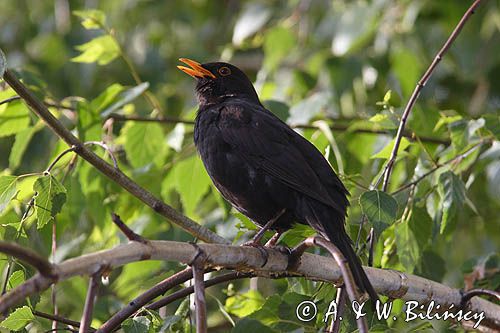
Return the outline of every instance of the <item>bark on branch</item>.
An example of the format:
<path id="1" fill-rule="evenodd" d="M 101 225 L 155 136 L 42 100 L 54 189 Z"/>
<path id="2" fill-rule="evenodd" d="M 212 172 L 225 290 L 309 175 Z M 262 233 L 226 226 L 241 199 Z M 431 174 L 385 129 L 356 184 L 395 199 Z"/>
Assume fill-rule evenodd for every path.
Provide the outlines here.
<path id="1" fill-rule="evenodd" d="M 259 276 L 272 277 L 282 274 L 288 274 L 305 277 L 312 280 L 325 281 L 336 283 L 342 282 L 342 273 L 336 262 L 331 258 L 305 253 L 300 261 L 293 270 L 287 272 L 288 262 L 288 257 L 276 250 L 268 250 L 269 254 L 267 262 L 263 266 L 263 259 L 259 250 L 254 248 L 215 244 L 199 244 L 200 249 L 207 255 L 207 267 L 214 268 L 227 268 L 242 272 L 252 272 Z M 147 244 L 132 242 L 123 244 L 111 249 L 85 255 L 64 261 L 58 265 L 54 265 L 54 270 L 59 281 L 65 280 L 78 275 L 93 275 L 102 267 L 114 268 L 129 263 L 148 259 L 155 260 L 162 260 L 191 263 L 198 251 L 189 243 L 169 241 L 151 241 Z M 441 305 L 439 311 L 445 311 L 453 304 L 455 309 L 460 308 L 462 300 L 462 292 L 439 283 L 416 276 L 396 271 L 364 267 L 375 289 L 379 294 L 394 298 L 417 301 L 421 304 L 426 304 L 433 301 Z M 47 289 L 54 281 L 38 274 L 0 298 L 0 313 L 14 306 L 30 295 Z M 467 310 L 476 313 L 484 312 L 484 319 L 480 324 L 493 329 L 500 330 L 500 306 L 474 296 L 468 303 Z"/>

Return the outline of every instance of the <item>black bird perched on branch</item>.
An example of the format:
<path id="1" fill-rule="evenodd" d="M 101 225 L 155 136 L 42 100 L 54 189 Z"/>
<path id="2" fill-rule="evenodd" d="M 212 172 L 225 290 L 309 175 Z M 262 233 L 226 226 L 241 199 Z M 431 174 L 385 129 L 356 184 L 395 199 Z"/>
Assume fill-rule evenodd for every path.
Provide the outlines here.
<path id="1" fill-rule="evenodd" d="M 329 164 L 320 152 L 308 141 L 274 115 L 262 105 L 250 80 L 241 70 L 231 64 L 220 62 L 201 64 L 192 60 L 182 58 L 179 60 L 192 67 L 178 66 L 178 68 L 196 79 L 196 95 L 200 105 L 195 123 L 194 140 L 207 171 L 218 190 L 236 209 L 247 216 L 262 228 L 253 240 L 257 245 L 266 229 L 276 230 L 275 240 L 295 222 L 309 225 L 339 248 L 347 260 L 357 286 L 374 301 L 378 298 L 362 267 L 359 259 L 352 248 L 352 243 L 344 228 L 347 207 L 349 203 L 347 199 L 348 192 Z"/>

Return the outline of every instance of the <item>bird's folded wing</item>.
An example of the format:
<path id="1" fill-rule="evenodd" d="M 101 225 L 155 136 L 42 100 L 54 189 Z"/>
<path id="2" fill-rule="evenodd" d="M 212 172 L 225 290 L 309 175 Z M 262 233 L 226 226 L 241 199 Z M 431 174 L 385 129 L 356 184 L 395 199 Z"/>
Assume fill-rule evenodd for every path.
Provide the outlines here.
<path id="1" fill-rule="evenodd" d="M 310 165 L 303 154 L 295 143 L 295 135 L 300 136 L 266 110 L 256 110 L 245 104 L 231 104 L 224 106 L 221 110 L 218 126 L 225 142 L 232 146 L 235 152 L 255 168 L 260 168 L 276 179 L 296 190 L 329 206 L 344 214 L 345 210 L 345 203 L 338 203 L 330 195 L 316 172 Z M 327 167 L 330 167 L 326 162 Z"/>

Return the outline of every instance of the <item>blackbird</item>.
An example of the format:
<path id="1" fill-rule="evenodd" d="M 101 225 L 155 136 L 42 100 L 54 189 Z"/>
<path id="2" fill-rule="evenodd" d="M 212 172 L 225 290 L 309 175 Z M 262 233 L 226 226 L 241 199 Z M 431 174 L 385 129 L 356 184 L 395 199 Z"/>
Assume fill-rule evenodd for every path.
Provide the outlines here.
<path id="1" fill-rule="evenodd" d="M 379 299 L 352 247 L 352 242 L 344 228 L 349 193 L 323 155 L 308 141 L 263 106 L 249 78 L 237 67 L 228 63 L 218 62 L 201 64 L 181 57 L 180 61 L 191 67 L 176 66 L 197 80 L 195 91 L 199 104 L 194 130 L 194 141 L 209 176 L 224 198 L 235 208 L 262 228 L 252 241 L 259 242 L 266 229 L 278 231 L 272 241 L 277 241 L 280 233 L 291 228 L 293 223 L 307 224 L 338 247 L 347 260 L 357 286 L 363 292 L 367 292 L 373 301 Z"/>

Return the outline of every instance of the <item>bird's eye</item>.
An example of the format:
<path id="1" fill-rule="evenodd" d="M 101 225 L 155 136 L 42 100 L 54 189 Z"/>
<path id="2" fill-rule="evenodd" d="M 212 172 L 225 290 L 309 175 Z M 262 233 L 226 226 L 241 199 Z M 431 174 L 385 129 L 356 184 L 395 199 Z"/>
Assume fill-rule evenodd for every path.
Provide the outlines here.
<path id="1" fill-rule="evenodd" d="M 225 67 L 221 67 L 218 71 L 218 73 L 222 76 L 226 76 L 231 74 L 231 70 L 227 67 L 223 66 Z"/>

